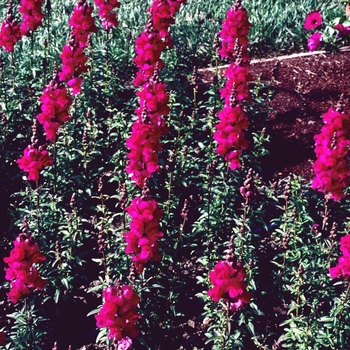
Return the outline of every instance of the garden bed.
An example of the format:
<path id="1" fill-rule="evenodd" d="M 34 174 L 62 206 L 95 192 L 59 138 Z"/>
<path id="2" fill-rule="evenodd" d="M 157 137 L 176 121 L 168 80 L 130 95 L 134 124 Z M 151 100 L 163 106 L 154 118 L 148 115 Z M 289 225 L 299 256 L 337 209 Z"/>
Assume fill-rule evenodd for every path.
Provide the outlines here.
<path id="1" fill-rule="evenodd" d="M 332 106 L 336 106 L 341 94 L 344 93 L 345 110 L 350 110 L 350 103 L 349 99 L 350 89 L 349 73 L 350 65 L 350 54 L 349 47 L 345 47 L 339 53 L 327 53 L 323 51 L 308 53 L 304 53 L 251 61 L 251 69 L 254 79 L 254 84 L 259 80 L 267 90 L 272 91 L 272 96 L 268 104 L 270 110 L 266 124 L 266 132 L 270 137 L 270 143 L 266 146 L 271 155 L 265 159 L 265 165 L 269 170 L 269 176 L 273 177 L 280 176 L 284 177 L 291 173 L 310 179 L 313 175 L 311 164 L 314 159 L 314 135 L 320 132 L 323 122 L 321 116 Z M 211 82 L 214 75 L 212 68 L 199 71 L 203 80 L 207 84 Z M 225 72 L 225 67 L 220 67 L 221 72 Z"/>

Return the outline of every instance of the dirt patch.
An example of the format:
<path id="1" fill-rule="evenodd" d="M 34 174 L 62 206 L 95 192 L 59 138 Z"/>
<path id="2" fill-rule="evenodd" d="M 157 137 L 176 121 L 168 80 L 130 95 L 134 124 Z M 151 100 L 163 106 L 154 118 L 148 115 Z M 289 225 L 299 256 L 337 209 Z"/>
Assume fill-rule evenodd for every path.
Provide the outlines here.
<path id="1" fill-rule="evenodd" d="M 343 48 L 341 52 L 335 53 L 328 53 L 322 52 L 298 54 L 261 60 L 251 60 L 251 71 L 255 81 L 260 80 L 273 94 L 268 106 L 270 110 L 266 124 L 266 131 L 272 141 L 267 145 L 270 155 L 266 160 L 264 166 L 269 168 L 272 177 L 277 175 L 285 176 L 291 173 L 301 176 L 308 180 L 313 178 L 312 163 L 315 159 L 314 150 L 314 135 L 320 132 L 323 122 L 321 116 L 331 107 L 337 104 L 340 96 L 343 92 L 345 111 L 350 111 L 350 53 L 349 48 Z M 211 70 L 200 70 L 200 74 L 204 82 L 208 83 L 212 81 L 214 74 Z M 220 71 L 224 73 L 226 67 L 222 67 Z"/>

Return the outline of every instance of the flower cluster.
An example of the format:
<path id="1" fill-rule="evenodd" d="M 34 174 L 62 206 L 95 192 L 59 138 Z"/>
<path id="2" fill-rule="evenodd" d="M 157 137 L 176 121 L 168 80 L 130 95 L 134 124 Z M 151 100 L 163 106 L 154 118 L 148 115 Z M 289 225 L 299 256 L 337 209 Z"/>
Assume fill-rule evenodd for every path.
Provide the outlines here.
<path id="1" fill-rule="evenodd" d="M 166 84 L 159 82 L 158 75 L 158 70 L 156 69 L 152 78 L 147 82 L 143 84 L 142 90 L 136 93 L 140 99 L 140 103 L 141 107 L 134 111 L 138 117 L 132 127 L 132 132 L 130 138 L 126 141 L 127 147 L 131 150 L 128 155 L 129 163 L 126 170 L 139 187 L 143 187 L 145 183 L 145 179 L 150 178 L 152 174 L 159 170 L 158 159 L 158 153 L 161 149 L 161 145 L 159 142 L 160 137 L 168 131 L 162 116 L 167 116 L 170 110 L 168 106 L 169 96 L 165 90 Z"/>
<path id="2" fill-rule="evenodd" d="M 42 95 L 40 99 L 42 103 L 41 107 L 42 113 L 36 116 L 37 120 L 42 124 L 46 133 L 46 140 L 56 141 L 58 131 L 60 126 L 64 123 L 70 120 L 69 109 L 72 103 L 72 98 L 68 94 L 67 88 L 57 82 L 57 75 L 55 71 L 54 77 L 49 84 L 44 90 Z"/>
<path id="3" fill-rule="evenodd" d="M 304 24 L 304 28 L 307 30 L 309 30 L 317 28 L 322 24 L 323 20 L 319 10 L 317 10 L 309 13 L 306 17 Z"/>
<path id="4" fill-rule="evenodd" d="M 8 264 L 10 267 L 6 269 L 6 274 L 5 278 L 10 281 L 12 289 L 7 295 L 12 303 L 17 303 L 22 296 L 29 294 L 32 290 L 37 289 L 42 290 L 47 282 L 40 277 L 39 272 L 33 265 L 35 263 L 39 263 L 45 261 L 46 257 L 39 252 L 39 247 L 32 237 L 25 234 L 20 234 L 13 243 L 14 243 L 14 247 L 11 251 L 9 257 L 4 258 L 4 262 Z"/>
<path id="5" fill-rule="evenodd" d="M 348 26 L 344 26 L 344 24 L 340 23 L 334 26 L 334 27 L 338 32 L 337 37 L 339 38 L 344 37 L 348 37 L 350 34 L 350 27 Z"/>
<path id="6" fill-rule="evenodd" d="M 186 0 L 154 0 L 151 6 L 148 10 L 150 13 L 150 19 L 147 24 L 145 29 L 136 40 L 136 45 L 135 50 L 137 55 L 134 60 L 139 71 L 138 71 L 134 80 L 134 84 L 137 88 L 140 86 L 153 76 L 156 66 L 160 69 L 164 66 L 164 62 L 160 58 L 161 53 L 166 47 L 170 48 L 174 45 L 170 38 L 169 27 L 175 22 L 174 17 L 179 10 L 181 5 L 186 3 Z"/>
<path id="7" fill-rule="evenodd" d="M 323 21 L 320 11 L 316 10 L 318 11 L 313 11 L 307 15 L 304 24 L 304 28 L 307 30 L 311 30 L 320 27 Z M 309 37 L 308 42 L 308 47 L 310 52 L 314 51 L 320 47 L 321 46 L 322 34 L 318 32 L 315 32 Z"/>
<path id="8" fill-rule="evenodd" d="M 137 293 L 133 290 L 131 286 L 125 285 L 120 286 L 109 286 L 103 291 L 104 303 L 101 309 L 97 315 L 95 315 L 97 327 L 109 327 L 109 337 L 116 341 L 121 341 L 124 339 L 130 343 L 130 338 L 135 338 L 139 335 L 139 330 L 136 324 L 141 315 L 137 313 L 136 308 L 140 299 Z"/>
<path id="9" fill-rule="evenodd" d="M 69 24 L 72 28 L 75 40 L 82 47 L 86 47 L 90 33 L 94 32 L 95 34 L 98 30 L 95 24 L 94 20 L 92 16 L 93 7 L 88 5 L 85 0 L 80 0 L 73 10 L 72 16 L 70 17 Z"/>
<path id="10" fill-rule="evenodd" d="M 38 27 L 42 25 L 42 21 L 44 17 L 44 15 L 41 10 L 43 4 L 43 0 L 22 0 L 19 7 L 19 11 L 22 15 L 23 19 L 21 23 L 19 24 L 14 21 L 12 15 L 12 1 L 10 1 L 7 13 L 6 19 L 2 22 L 0 30 L 0 47 L 4 47 L 5 51 L 14 52 L 14 46 L 24 35 L 28 36 L 31 31 L 35 31 Z"/>
<path id="11" fill-rule="evenodd" d="M 251 100 L 251 96 L 250 91 L 248 87 L 248 82 L 253 79 L 248 65 L 242 65 L 242 61 L 237 61 L 239 62 L 235 62 L 228 67 L 225 73 L 225 76 L 227 79 L 225 87 L 220 90 L 220 95 L 224 100 L 226 106 L 230 105 L 232 101 L 232 92 L 234 92 L 236 101 L 240 102 L 244 100 Z"/>
<path id="12" fill-rule="evenodd" d="M 52 160 L 47 150 L 42 146 L 37 147 L 33 144 L 27 147 L 24 151 L 24 155 L 19 159 L 18 158 L 17 162 L 20 168 L 21 169 L 26 172 L 29 172 L 27 179 L 28 180 L 38 181 L 41 171 L 46 167 L 52 165 Z"/>
<path id="13" fill-rule="evenodd" d="M 139 187 L 143 187 L 146 179 L 151 177 L 152 173 L 157 172 L 159 168 L 158 161 L 158 153 L 161 149 L 161 144 L 159 143 L 159 139 L 162 135 L 160 128 L 147 122 L 147 117 L 142 121 L 134 121 L 131 132 L 131 136 L 127 139 L 126 144 L 130 151 L 127 156 L 129 160 L 126 170 L 127 173 L 131 175 L 131 179 L 136 181 L 136 183 Z"/>
<path id="14" fill-rule="evenodd" d="M 337 40 L 346 39 L 350 36 L 350 27 L 345 25 L 342 23 L 335 24 L 337 25 L 332 24 L 332 26 L 326 25 L 334 32 L 334 28 L 336 31 L 336 35 L 335 40 L 330 37 L 326 30 L 323 35 L 319 30 L 323 23 L 323 19 L 321 14 L 319 10 L 310 12 L 307 16 L 304 23 L 304 29 L 309 30 L 317 29 L 318 31 L 313 33 L 308 40 L 308 47 L 309 51 L 314 51 L 321 47 L 323 42 L 327 43 L 329 42 L 333 42 L 333 44 L 337 44 Z"/>
<path id="15" fill-rule="evenodd" d="M 161 132 L 166 132 L 165 123 L 164 119 L 162 119 L 162 116 L 167 116 L 171 110 L 168 106 L 169 99 L 169 95 L 166 91 L 166 84 L 159 81 L 158 72 L 157 69 L 154 73 L 153 77 L 142 86 L 142 90 L 137 92 L 137 96 L 139 96 L 140 100 L 140 106 L 135 112 L 141 121 L 143 111 L 146 110 L 151 123 L 159 127 L 163 131 Z"/>
<path id="16" fill-rule="evenodd" d="M 220 90 L 220 94 L 224 101 L 224 106 L 218 115 L 220 121 L 216 126 L 217 131 L 213 135 L 218 145 L 216 152 L 225 158 L 233 171 L 241 166 L 240 159 L 241 152 L 248 147 L 249 143 L 245 136 L 245 131 L 249 125 L 249 121 L 241 103 L 242 101 L 251 99 L 251 95 L 248 86 L 248 82 L 252 80 L 249 67 L 249 56 L 247 50 L 248 41 L 247 36 L 251 25 L 248 19 L 248 15 L 245 9 L 241 7 L 239 0 L 227 13 L 227 17 L 223 22 L 223 28 L 219 33 L 222 40 L 222 45 L 219 51 L 220 55 L 224 58 L 229 58 L 233 61 L 225 72 L 226 79 L 225 87 Z"/>
<path id="17" fill-rule="evenodd" d="M 237 103 L 234 107 L 230 106 L 225 106 L 223 110 L 218 113 L 220 121 L 216 126 L 217 130 L 214 134 L 214 138 L 218 144 L 216 151 L 219 155 L 223 156 L 227 162 L 229 162 L 231 170 L 234 170 L 240 167 L 240 162 L 239 158 L 243 149 L 247 149 L 249 143 L 245 138 L 244 130 L 248 127 L 249 123 L 246 115 L 241 105 Z"/>
<path id="18" fill-rule="evenodd" d="M 322 128 L 320 134 L 314 136 L 315 142 L 315 151 L 317 159 L 312 166 L 315 173 L 315 177 L 312 184 L 313 188 L 325 193 L 329 193 L 334 200 L 339 200 L 344 197 L 343 189 L 348 185 L 349 181 L 350 172 L 347 167 L 347 160 L 348 146 L 350 142 L 347 138 L 350 128 L 350 116 L 331 108 L 322 116 L 325 124 Z"/>
<path id="19" fill-rule="evenodd" d="M 20 40 L 22 36 L 21 34 L 20 25 L 17 24 L 13 19 L 10 10 L 9 10 L 8 14 L 5 20 L 2 22 L 0 30 L 0 47 L 4 47 L 4 50 L 9 52 L 13 52 L 14 50 L 14 46 L 18 40 Z"/>
<path id="20" fill-rule="evenodd" d="M 170 25 L 175 23 L 174 17 L 179 10 L 182 4 L 186 4 L 186 0 L 154 0 L 152 6 L 147 10 L 151 13 L 153 24 L 154 29 L 158 31 L 160 36 L 164 41 L 167 47 L 173 47 L 173 43 L 170 37 L 169 29 Z"/>
<path id="21" fill-rule="evenodd" d="M 150 17 L 145 29 L 136 40 L 136 56 L 134 60 L 138 69 L 134 82 L 135 87 L 142 86 L 142 90 L 137 93 L 140 99 L 140 107 L 135 112 L 138 117 L 132 127 L 132 132 L 130 137 L 127 141 L 127 146 L 130 150 L 128 155 L 129 163 L 126 170 L 139 187 L 144 187 L 146 179 L 150 178 L 152 174 L 159 170 L 158 159 L 158 152 L 162 149 L 158 139 L 167 131 L 163 117 L 168 115 L 170 110 L 168 106 L 169 96 L 166 90 L 166 84 L 159 81 L 158 71 L 164 66 L 164 62 L 160 59 L 161 53 L 166 47 L 171 47 L 173 44 L 170 38 L 169 27 L 174 21 L 174 17 L 181 5 L 187 1 L 184 0 L 154 0 L 151 7 L 148 10 Z"/>
<path id="22" fill-rule="evenodd" d="M 150 198 L 145 187 L 146 180 L 159 169 L 158 154 L 161 149 L 160 138 L 167 130 L 163 117 L 169 114 L 170 110 L 168 106 L 169 98 L 165 83 L 160 82 L 158 72 L 165 64 L 160 58 L 162 52 L 166 47 L 170 48 L 174 45 L 170 38 L 169 29 L 170 25 L 174 23 L 174 17 L 186 0 L 154 0 L 148 10 L 150 16 L 145 29 L 136 40 L 136 56 L 134 60 L 138 69 L 134 82 L 135 87 L 143 87 L 137 94 L 140 101 L 140 107 L 135 110 L 137 117 L 133 124 L 131 135 L 126 144 L 130 151 L 127 156 L 129 160 L 126 171 L 140 188 L 144 187 L 141 197 L 133 199 L 131 205 L 126 209 L 132 218 L 130 225 L 130 231 L 124 235 L 127 244 L 126 253 L 131 255 L 136 272 L 141 273 L 146 263 L 151 259 L 156 260 L 160 259 L 158 240 L 164 235 L 159 229 L 159 221 L 162 214 L 156 201 Z"/>
<path id="23" fill-rule="evenodd" d="M 234 57 L 236 53 L 236 48 L 237 44 L 243 48 L 242 53 L 242 59 L 244 62 L 249 61 L 249 57 L 247 51 L 248 40 L 247 36 L 252 25 L 249 21 L 247 11 L 239 5 L 239 2 L 230 8 L 223 23 L 222 29 L 219 33 L 222 40 L 222 46 L 219 50 L 221 57 L 230 58 Z"/>
<path id="24" fill-rule="evenodd" d="M 44 15 L 41 10 L 44 0 L 22 0 L 19 7 L 19 11 L 22 15 L 23 19 L 21 25 L 21 35 L 29 35 L 30 31 L 35 31 L 38 27 L 42 25 L 42 21 L 45 16 Z"/>
<path id="25" fill-rule="evenodd" d="M 321 33 L 317 32 L 315 32 L 309 37 L 308 42 L 308 48 L 310 52 L 317 50 L 321 45 L 322 35 Z"/>
<path id="26" fill-rule="evenodd" d="M 138 69 L 136 76 L 134 80 L 134 86 L 137 87 L 141 86 L 148 80 L 152 77 L 157 66 L 160 70 L 164 66 L 164 62 L 160 58 L 162 51 L 166 48 L 166 44 L 163 41 L 158 31 L 155 30 L 153 26 L 151 21 L 149 21 L 145 29 L 136 40 L 135 50 L 136 54 L 134 61 Z"/>
<path id="27" fill-rule="evenodd" d="M 132 259 L 137 273 L 142 273 L 145 263 L 152 259 L 155 260 L 160 260 L 160 254 L 158 250 L 159 246 L 157 240 L 164 235 L 159 229 L 158 225 L 162 214 L 162 210 L 158 208 L 157 202 L 147 196 L 143 196 L 141 197 L 137 197 L 133 199 L 131 204 L 126 210 L 132 218 L 130 226 L 130 231 L 124 235 L 127 244 L 126 249 L 126 253 L 132 255 Z"/>
<path id="28" fill-rule="evenodd" d="M 211 283 L 213 284 L 213 288 L 208 291 L 208 295 L 212 298 L 213 301 L 217 302 L 221 299 L 229 303 L 229 308 L 230 312 L 233 312 L 247 304 L 252 297 L 252 294 L 246 290 L 246 283 L 243 281 L 246 277 L 246 272 L 241 263 L 234 263 L 227 261 L 220 261 L 215 265 L 214 270 L 210 271 L 209 275 Z"/>
<path id="29" fill-rule="evenodd" d="M 343 236 L 340 240 L 340 250 L 341 250 L 343 254 L 344 255 L 338 258 L 338 263 L 335 267 L 329 268 L 329 272 L 332 278 L 342 277 L 344 279 L 349 279 L 350 277 L 350 234 Z"/>
<path id="30" fill-rule="evenodd" d="M 117 15 L 117 13 L 112 11 L 115 9 L 119 8 L 120 6 L 119 0 L 94 0 L 95 5 L 98 7 L 98 14 L 100 17 L 102 21 L 102 25 L 105 30 L 109 30 L 114 27 L 118 26 Z"/>
<path id="31" fill-rule="evenodd" d="M 84 49 L 87 45 L 89 36 L 92 32 L 96 33 L 98 29 L 95 24 L 94 20 L 92 16 L 93 7 L 88 5 L 85 0 L 80 0 L 78 4 L 74 8 L 71 16 L 69 22 L 71 29 L 71 36 L 69 42 L 64 46 L 60 57 L 62 61 L 62 71 L 58 73 L 60 81 L 67 81 L 67 85 L 72 89 L 72 94 L 75 95 L 81 92 L 83 80 L 80 75 L 88 70 L 86 63 L 88 59 L 84 53 Z"/>
<path id="32" fill-rule="evenodd" d="M 72 39 L 64 46 L 60 57 L 62 61 L 62 71 L 58 73 L 60 81 L 67 81 L 67 85 L 72 88 L 72 94 L 75 95 L 81 92 L 81 88 L 83 80 L 80 75 L 88 70 L 86 63 L 88 59 L 84 53 L 84 48 L 79 45 L 74 39 L 74 34 Z"/>

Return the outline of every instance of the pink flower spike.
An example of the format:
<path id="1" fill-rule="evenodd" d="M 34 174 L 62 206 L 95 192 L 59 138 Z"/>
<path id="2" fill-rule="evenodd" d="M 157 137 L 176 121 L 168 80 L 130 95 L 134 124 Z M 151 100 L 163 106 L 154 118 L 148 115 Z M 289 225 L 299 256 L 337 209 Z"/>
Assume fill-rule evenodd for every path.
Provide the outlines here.
<path id="1" fill-rule="evenodd" d="M 308 14 L 305 20 L 304 27 L 307 30 L 313 29 L 319 27 L 322 23 L 322 17 L 319 11 L 319 9 Z"/>
<path id="2" fill-rule="evenodd" d="M 317 33 L 312 34 L 308 40 L 308 47 L 310 52 L 314 51 L 319 48 L 321 44 L 322 35 L 323 34 L 315 32 Z"/>
<path id="3" fill-rule="evenodd" d="M 212 289 L 208 290 L 208 294 L 215 303 L 222 299 L 230 304 L 230 312 L 233 312 L 249 303 L 249 301 L 253 296 L 251 293 L 246 291 L 246 283 L 243 281 L 246 277 L 246 270 L 240 262 L 225 261 L 219 261 L 215 266 L 213 270 L 208 274 L 213 287 Z"/>

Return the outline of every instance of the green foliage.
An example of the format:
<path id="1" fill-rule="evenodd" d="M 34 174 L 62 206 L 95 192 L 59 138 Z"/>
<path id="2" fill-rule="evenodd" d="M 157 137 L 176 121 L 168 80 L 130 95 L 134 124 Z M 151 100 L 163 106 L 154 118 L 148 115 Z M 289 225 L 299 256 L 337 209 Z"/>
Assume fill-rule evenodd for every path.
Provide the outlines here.
<path id="1" fill-rule="evenodd" d="M 165 68 L 160 73 L 171 92 L 170 105 L 172 110 L 168 120 L 169 132 L 162 140 L 163 148 L 160 155 L 161 169 L 149 182 L 152 197 L 159 201 L 163 211 L 161 228 L 165 235 L 161 242 L 162 260 L 149 264 L 139 277 L 130 271 L 131 259 L 125 253 L 124 235 L 128 230 L 130 219 L 124 209 L 139 192 L 125 172 L 127 150 L 125 146 L 138 103 L 132 81 L 134 74 L 134 40 L 143 29 L 147 16 L 145 10 L 151 1 L 124 0 L 118 13 L 119 27 L 108 33 L 99 30 L 87 50 L 90 68 L 84 76 L 83 93 L 75 98 L 71 113 L 73 119 L 61 128 L 57 143 L 48 147 L 55 160 L 54 165 L 42 172 L 38 186 L 26 180 L 15 161 L 30 142 L 32 121 L 40 111 L 39 97 L 51 78 L 55 61 L 60 66 L 59 55 L 69 36 L 68 20 L 75 1 L 52 1 L 50 15 L 33 35 L 17 43 L 14 54 L 1 52 L 0 85 L 0 157 L 1 239 L 2 257 L 7 256 L 26 216 L 30 231 L 48 260 L 37 268 L 50 281 L 43 292 L 34 292 L 14 306 L 4 302 L 9 325 L 1 318 L 0 328 L 5 327 L 9 341 L 5 349 L 47 349 L 56 341 L 63 350 L 71 344 L 74 349 L 95 341 L 111 349 L 113 345 L 105 329 L 96 331 L 94 316 L 102 303 L 102 290 L 119 279 L 122 283 L 132 283 L 141 297 L 140 337 L 133 342 L 136 349 L 276 349 L 280 347 L 292 349 L 346 349 L 349 345 L 348 284 L 341 282 L 332 283 L 327 269 L 334 265 L 339 254 L 337 246 L 339 236 L 348 233 L 349 200 L 345 199 L 340 203 L 324 203 L 322 195 L 310 190 L 310 183 L 294 175 L 272 183 L 264 173 L 264 158 L 269 137 L 265 128 L 267 112 L 266 104 L 272 93 L 258 81 L 251 85 L 253 101 L 245 106 L 251 121 L 249 132 L 252 147 L 244 154 L 242 168 L 233 173 L 216 153 L 213 132 L 221 105 L 219 90 L 224 83 L 220 77 L 214 84 L 191 84 L 193 67 L 219 66 L 218 58 L 212 47 L 214 37 L 232 1 L 206 1 L 190 0 L 181 10 L 172 29 L 176 49 L 164 53 Z M 344 10 L 336 2 L 305 0 L 298 6 L 286 6 L 285 1 L 244 1 L 254 27 L 250 35 L 252 52 L 256 57 L 302 50 L 307 40 L 302 25 L 307 13 L 319 7 L 330 18 Z M 225 303 L 213 303 L 206 293 L 210 286 L 208 273 L 225 255 L 232 236 L 237 258 L 246 266 L 248 288 L 254 295 L 252 302 L 243 309 L 229 316 Z M 242 197 L 240 190 L 249 176 L 257 194 L 252 200 Z M 10 284 L 4 281 L 0 287 L 1 298 L 5 301 Z M 0 0 L 0 16 L 5 17 L 6 3 Z M 320 225 L 317 234 L 312 228 L 315 223 Z"/>

